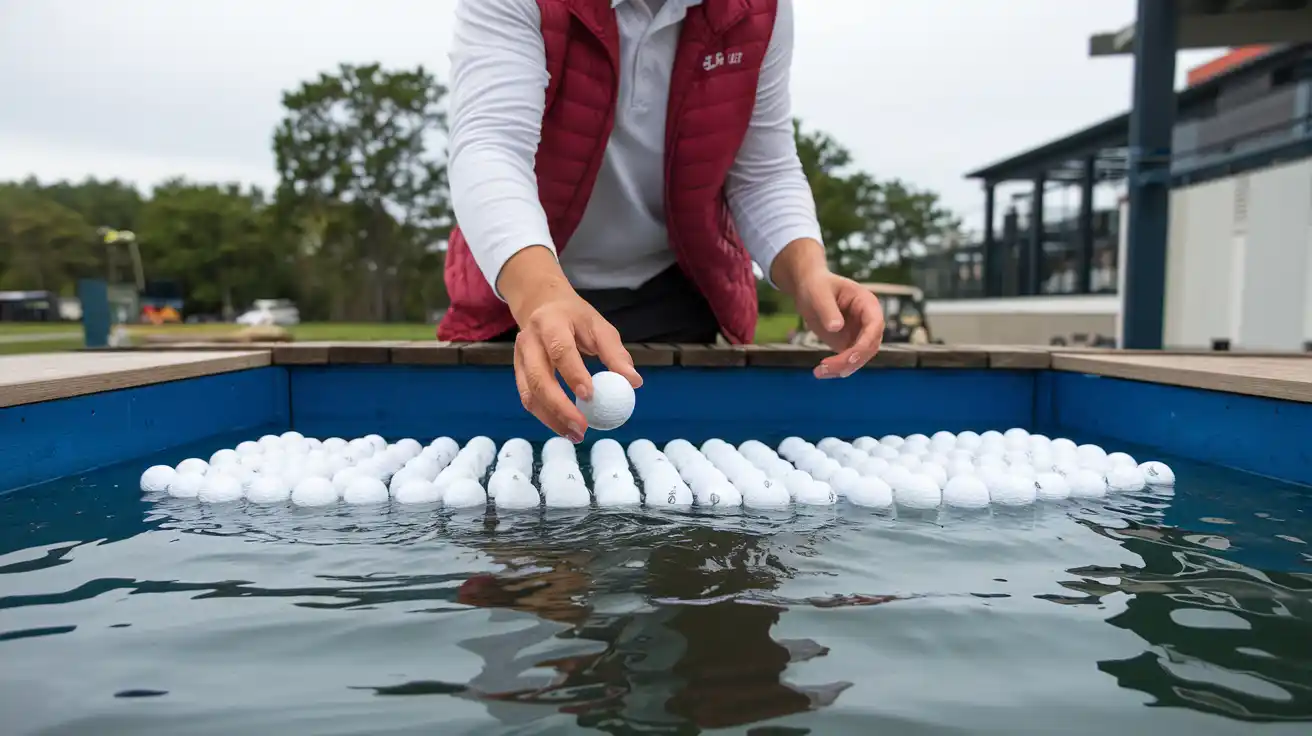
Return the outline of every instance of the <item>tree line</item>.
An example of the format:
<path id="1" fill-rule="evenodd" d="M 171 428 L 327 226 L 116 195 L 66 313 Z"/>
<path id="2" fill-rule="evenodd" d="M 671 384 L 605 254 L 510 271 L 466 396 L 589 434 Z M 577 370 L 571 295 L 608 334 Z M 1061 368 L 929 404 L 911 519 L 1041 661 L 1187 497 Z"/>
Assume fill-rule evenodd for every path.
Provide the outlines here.
<path id="1" fill-rule="evenodd" d="M 259 298 L 292 298 L 306 320 L 421 321 L 447 304 L 442 275 L 445 240 L 453 224 L 445 170 L 445 87 L 425 68 L 393 70 L 376 65 L 344 65 L 283 93 L 283 116 L 271 137 L 278 182 L 273 192 L 235 183 L 201 182 L 178 178 L 159 183 L 147 192 L 121 180 L 43 183 L 34 178 L 0 184 L 0 290 L 48 290 L 72 296 L 77 279 L 91 277 L 130 283 L 133 267 L 119 245 L 104 243 L 105 228 L 133 231 L 147 281 L 176 283 L 184 296 L 188 313 L 233 314 Z M 883 180 L 856 167 L 848 150 L 827 133 L 805 129 L 799 121 L 795 130 L 802 162 L 816 198 L 822 229 L 834 270 L 857 279 L 907 281 L 907 259 L 921 250 L 935 250 L 959 237 L 959 222 L 934 193 L 896 179 Z M 762 290 L 762 308 L 768 312 L 786 308 L 776 293 Z"/>

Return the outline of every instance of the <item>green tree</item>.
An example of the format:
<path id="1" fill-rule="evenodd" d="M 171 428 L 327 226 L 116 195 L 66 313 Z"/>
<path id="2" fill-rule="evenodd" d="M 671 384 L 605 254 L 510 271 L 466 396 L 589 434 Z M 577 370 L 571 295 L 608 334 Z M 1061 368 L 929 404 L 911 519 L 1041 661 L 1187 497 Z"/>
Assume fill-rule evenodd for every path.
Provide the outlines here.
<path id="1" fill-rule="evenodd" d="M 824 131 L 804 131 L 800 121 L 794 121 L 795 137 L 800 158 L 816 201 L 817 212 L 831 267 L 835 272 L 859 280 L 909 281 L 908 260 L 918 254 L 938 250 L 954 240 L 960 232 L 960 221 L 941 204 L 938 195 L 896 179 L 883 181 L 855 167 L 850 151 Z"/>
<path id="2" fill-rule="evenodd" d="M 232 314 L 258 298 L 273 298 L 287 294 L 290 278 L 290 250 L 274 232 L 272 213 L 259 189 L 244 190 L 240 185 L 198 184 L 175 178 L 156 187 L 141 213 L 137 233 L 148 278 L 178 280 L 186 291 L 189 310 Z"/>
<path id="3" fill-rule="evenodd" d="M 0 289 L 29 290 L 48 290 L 72 295 L 77 279 L 96 275 L 102 266 L 94 230 L 81 215 L 24 185 L 0 184 Z"/>
<path id="4" fill-rule="evenodd" d="M 361 66 L 343 65 L 333 74 L 324 74 L 283 95 L 284 117 L 274 135 L 273 145 L 280 181 L 277 196 L 280 222 L 295 234 L 306 292 L 303 297 L 334 318 L 385 320 L 423 317 L 427 298 L 443 298 L 444 292 L 433 287 L 434 269 L 440 269 L 441 257 L 434 245 L 445 240 L 450 224 L 445 162 L 432 150 L 434 139 L 446 129 L 441 104 L 447 90 L 423 68 L 393 72 L 374 64 Z"/>
<path id="5" fill-rule="evenodd" d="M 123 230 L 134 230 L 144 202 L 141 192 L 133 185 L 116 179 L 104 180 L 88 178 L 78 183 L 64 181 L 43 185 L 32 177 L 22 183 L 25 188 L 38 191 L 49 199 L 81 215 L 86 222 L 94 228 L 107 227 Z"/>

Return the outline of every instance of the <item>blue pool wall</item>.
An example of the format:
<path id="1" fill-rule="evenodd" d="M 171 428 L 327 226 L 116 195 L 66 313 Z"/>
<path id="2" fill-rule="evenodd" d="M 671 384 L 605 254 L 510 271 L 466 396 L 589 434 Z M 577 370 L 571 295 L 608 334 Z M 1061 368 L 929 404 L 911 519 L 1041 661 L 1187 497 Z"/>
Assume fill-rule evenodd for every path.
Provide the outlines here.
<path id="1" fill-rule="evenodd" d="M 622 428 L 604 435 L 624 442 L 644 436 L 660 442 L 680 436 L 697 442 L 714 436 L 735 442 L 753 438 L 774 443 L 790 434 L 809 438 L 1019 428 L 1055 435 L 1094 437 L 1153 448 L 1170 455 L 1312 486 L 1312 404 L 1054 371 L 942 369 L 881 369 L 862 372 L 843 380 L 819 381 L 804 369 L 645 368 L 637 415 Z M 548 432 L 521 408 L 510 368 L 465 366 L 333 365 L 325 366 L 276 366 L 0 409 L 0 493 L 241 431 L 280 431 L 292 428 L 312 436 L 356 436 L 377 432 L 392 437 L 430 438 L 436 436 L 546 439 Z"/>

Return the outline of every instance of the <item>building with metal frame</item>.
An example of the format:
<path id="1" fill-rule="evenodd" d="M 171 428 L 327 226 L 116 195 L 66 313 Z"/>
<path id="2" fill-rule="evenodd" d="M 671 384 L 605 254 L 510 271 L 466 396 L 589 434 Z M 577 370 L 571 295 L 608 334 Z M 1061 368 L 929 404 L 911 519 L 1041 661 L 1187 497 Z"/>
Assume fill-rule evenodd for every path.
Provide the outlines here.
<path id="1" fill-rule="evenodd" d="M 1300 341 L 1312 340 L 1312 258 L 1307 230 L 1312 227 L 1312 42 L 1312 3 L 1307 0 L 1139 0 L 1137 23 L 1121 30 L 1091 37 L 1090 55 L 1135 54 L 1132 106 L 1127 112 L 967 174 L 983 183 L 985 208 L 983 241 L 975 248 L 935 256 L 940 262 L 918 268 L 918 279 L 932 299 L 950 297 L 997 305 L 993 313 L 1041 314 L 1038 297 L 1061 294 L 1068 303 L 1051 309 L 1073 313 L 1096 302 L 1103 319 L 1089 325 L 1110 325 L 1115 341 L 1127 348 L 1158 348 L 1180 340 L 1179 335 L 1210 328 L 1213 339 L 1224 340 L 1244 318 L 1234 305 L 1229 325 L 1176 329 L 1167 321 L 1172 299 L 1184 310 L 1190 300 L 1169 278 L 1186 261 L 1182 239 L 1188 231 L 1186 190 L 1202 191 L 1211 182 L 1229 182 L 1227 191 L 1246 209 L 1254 192 L 1272 190 L 1271 197 L 1293 197 L 1304 188 L 1310 192 L 1298 205 L 1306 217 L 1301 238 L 1280 234 L 1286 264 L 1303 282 L 1296 294 L 1281 292 L 1279 310 L 1296 311 Z M 1255 44 L 1269 47 L 1231 57 L 1230 66 L 1175 92 L 1177 50 Z M 1055 189 L 1078 190 L 1078 205 L 1054 226 L 1049 199 Z M 999 219 L 998 188 L 1020 182 L 1027 188 Z M 1300 162 L 1309 163 L 1263 185 L 1248 186 L 1248 176 Z M 1281 337 L 1250 330 L 1251 342 L 1278 342 L 1291 350 L 1289 324 Z M 1117 191 L 1110 206 L 1098 204 L 1098 187 Z M 931 315 L 953 313 L 952 303 L 931 301 Z M 1234 296 L 1235 303 L 1254 300 L 1262 289 L 1256 287 L 1248 297 Z M 1181 271 L 1175 281 L 1206 281 Z M 1178 263 L 1168 268 L 1168 254 L 1175 248 Z M 1292 199 L 1272 204 L 1287 210 Z M 992 314 L 985 305 L 976 314 Z"/>

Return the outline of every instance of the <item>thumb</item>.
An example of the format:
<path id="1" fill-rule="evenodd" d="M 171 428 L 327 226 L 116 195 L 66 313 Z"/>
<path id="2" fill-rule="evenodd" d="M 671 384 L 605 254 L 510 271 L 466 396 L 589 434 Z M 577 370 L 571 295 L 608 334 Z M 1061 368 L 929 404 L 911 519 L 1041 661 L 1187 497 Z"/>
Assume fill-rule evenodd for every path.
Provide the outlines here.
<path id="1" fill-rule="evenodd" d="M 815 327 L 830 333 L 836 333 L 844 328 L 844 319 L 829 279 L 815 279 L 805 287 L 804 292 L 806 303 L 818 323 Z"/>

